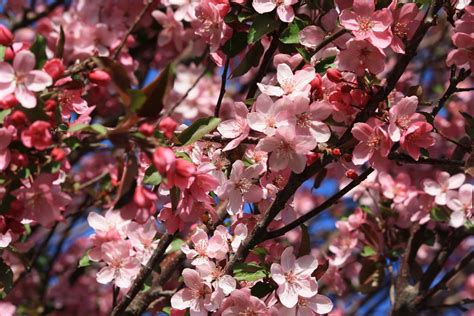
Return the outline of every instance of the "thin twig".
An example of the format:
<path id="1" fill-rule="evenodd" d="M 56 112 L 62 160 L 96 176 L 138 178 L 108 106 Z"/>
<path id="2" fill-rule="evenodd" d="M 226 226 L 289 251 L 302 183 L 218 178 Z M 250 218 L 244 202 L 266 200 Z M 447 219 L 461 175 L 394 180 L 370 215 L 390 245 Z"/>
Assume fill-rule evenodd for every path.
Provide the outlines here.
<path id="1" fill-rule="evenodd" d="M 128 37 L 132 34 L 139 23 L 153 4 L 155 0 L 147 0 L 147 3 L 140 13 L 138 15 L 132 24 L 127 31 L 124 37 L 114 52 L 111 59 L 116 60 L 124 46 L 127 41 Z"/>
<path id="2" fill-rule="evenodd" d="M 440 99 L 437 106 L 434 107 L 431 113 L 434 118 L 444 106 L 449 98 L 455 93 L 459 91 L 458 90 L 457 85 L 465 79 L 471 74 L 471 70 L 467 70 L 461 69 L 458 76 L 456 78 L 455 73 L 455 66 L 453 66 L 454 71 L 451 72 L 450 81 L 450 83 L 447 89 L 443 95 Z"/>
<path id="3" fill-rule="evenodd" d="M 457 160 L 438 158 L 421 157 L 417 160 L 415 160 L 409 156 L 405 154 L 397 153 L 392 153 L 387 157 L 391 160 L 411 164 L 424 164 L 444 166 L 453 166 L 460 167 L 464 166 L 465 162 L 461 160 Z"/>
<path id="4" fill-rule="evenodd" d="M 228 56 L 227 58 L 222 75 L 221 80 L 221 86 L 219 95 L 218 99 L 215 109 L 214 117 L 219 117 L 220 108 L 223 100 L 224 95 L 226 91 L 227 74 L 228 72 L 230 62 L 230 58 Z"/>

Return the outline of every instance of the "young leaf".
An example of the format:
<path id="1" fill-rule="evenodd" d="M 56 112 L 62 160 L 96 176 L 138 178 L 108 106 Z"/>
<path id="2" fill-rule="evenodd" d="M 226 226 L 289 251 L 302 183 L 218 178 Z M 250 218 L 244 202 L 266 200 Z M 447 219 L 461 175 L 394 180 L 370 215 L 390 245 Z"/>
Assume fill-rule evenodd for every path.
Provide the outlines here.
<path id="1" fill-rule="evenodd" d="M 279 25 L 279 21 L 275 19 L 274 14 L 270 13 L 258 15 L 255 19 L 249 31 L 247 40 L 248 44 L 252 44 L 256 42 L 264 36 L 272 32 L 277 29 Z"/>
<path id="2" fill-rule="evenodd" d="M 259 298 L 263 298 L 264 297 L 270 293 L 275 289 L 270 283 L 263 282 L 259 281 L 261 282 L 257 282 L 251 289 L 251 295 Z"/>
<path id="3" fill-rule="evenodd" d="M 174 76 L 174 68 L 172 64 L 168 64 L 167 66 L 154 81 L 144 88 L 143 87 L 142 91 L 146 97 L 146 99 L 140 107 L 136 109 L 136 113 L 141 117 L 153 118 L 158 116 L 163 108 L 164 104 L 164 99 L 167 94 L 171 88 Z"/>
<path id="4" fill-rule="evenodd" d="M 89 253 L 87 252 L 80 260 L 78 266 L 79 268 L 86 267 L 92 264 L 91 263 L 91 262 L 89 258 Z"/>
<path id="5" fill-rule="evenodd" d="M 300 19 L 296 18 L 293 22 L 289 24 L 287 28 L 283 31 L 280 37 L 280 41 L 285 44 L 299 44 L 299 34 L 301 30 L 305 27 L 305 22 Z"/>
<path id="6" fill-rule="evenodd" d="M 145 172 L 143 183 L 147 185 L 158 185 L 160 184 L 162 180 L 162 176 L 160 174 L 153 165 L 149 167 Z"/>
<path id="7" fill-rule="evenodd" d="M 125 105 L 128 107 L 130 103 L 130 98 L 128 94 L 129 88 L 130 90 L 131 84 L 130 79 L 127 72 L 123 66 L 115 62 L 111 59 L 107 57 L 93 57 L 94 62 L 98 65 L 105 71 L 109 74 L 117 88 L 122 99 Z"/>
<path id="8" fill-rule="evenodd" d="M 61 59 L 63 58 L 65 42 L 65 34 L 62 25 L 60 27 L 60 36 L 57 43 L 55 53 L 55 57 Z"/>
<path id="9" fill-rule="evenodd" d="M 247 47 L 247 33 L 242 32 L 238 32 L 233 35 L 224 45 L 222 49 L 223 52 L 230 58 L 232 58 L 239 54 L 239 53 Z"/>
<path id="10" fill-rule="evenodd" d="M 361 256 L 365 257 L 369 257 L 375 255 L 376 253 L 376 252 L 372 247 L 368 246 L 364 246 L 362 252 L 361 251 Z"/>
<path id="11" fill-rule="evenodd" d="M 265 268 L 254 263 L 237 263 L 234 268 L 234 276 L 237 281 L 256 281 L 265 278 L 267 274 Z"/>
<path id="12" fill-rule="evenodd" d="M 238 68 L 235 68 L 231 74 L 231 78 L 235 78 L 240 76 L 246 73 L 253 67 L 259 66 L 260 60 L 264 52 L 264 50 L 263 46 L 260 42 L 256 42 L 252 47 L 247 53 L 246 55 L 237 67 Z"/>
<path id="13" fill-rule="evenodd" d="M 45 63 L 47 59 L 46 50 L 47 45 L 46 41 L 44 37 L 40 35 L 37 35 L 34 44 L 30 47 L 31 53 L 32 51 L 36 58 L 36 68 L 38 69 L 42 68 Z"/>
<path id="14" fill-rule="evenodd" d="M 211 132 L 216 129 L 220 121 L 220 118 L 210 117 L 205 118 L 201 118 L 197 120 L 191 125 L 179 134 L 177 138 L 181 145 L 188 145 L 195 142 L 200 139 L 205 135 Z"/>
<path id="15" fill-rule="evenodd" d="M 302 230 L 302 235 L 299 249 L 298 253 L 298 257 L 304 256 L 309 254 L 311 250 L 311 244 L 310 237 L 307 226 L 303 224 L 304 225 L 300 225 L 300 226 Z"/>

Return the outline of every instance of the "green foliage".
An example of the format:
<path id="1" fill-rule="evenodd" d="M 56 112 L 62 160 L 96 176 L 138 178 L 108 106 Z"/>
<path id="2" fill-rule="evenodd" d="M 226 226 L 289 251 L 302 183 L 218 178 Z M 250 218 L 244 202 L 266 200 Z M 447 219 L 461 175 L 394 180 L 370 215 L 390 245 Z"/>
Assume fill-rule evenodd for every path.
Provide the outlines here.
<path id="1" fill-rule="evenodd" d="M 252 44 L 256 42 L 264 36 L 272 32 L 277 29 L 280 23 L 275 18 L 274 14 L 270 13 L 258 15 L 255 19 L 249 31 L 247 40 L 248 44 Z"/>
<path id="2" fill-rule="evenodd" d="M 236 263 L 234 269 L 234 276 L 237 281 L 256 281 L 264 278 L 267 276 L 267 272 L 265 268 L 255 263 Z"/>
<path id="3" fill-rule="evenodd" d="M 177 138 L 181 145 L 188 145 L 193 143 L 201 139 L 202 137 L 216 129 L 221 119 L 214 117 L 208 117 L 206 118 L 201 118 L 197 120 L 193 123 L 187 128 L 178 135 L 177 134 Z"/>

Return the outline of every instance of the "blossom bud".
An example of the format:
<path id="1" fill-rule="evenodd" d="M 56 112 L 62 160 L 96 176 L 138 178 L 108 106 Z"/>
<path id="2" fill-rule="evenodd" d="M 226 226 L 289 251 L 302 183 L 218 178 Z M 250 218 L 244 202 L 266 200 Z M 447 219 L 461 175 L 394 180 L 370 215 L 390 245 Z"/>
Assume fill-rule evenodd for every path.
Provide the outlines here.
<path id="1" fill-rule="evenodd" d="M 14 165 L 18 166 L 19 168 L 23 168 L 27 166 L 28 166 L 29 162 L 28 158 L 25 154 L 15 151 L 13 151 L 11 157 L 11 163 Z"/>
<path id="2" fill-rule="evenodd" d="M 28 125 L 29 123 L 29 121 L 25 113 L 21 111 L 17 110 L 18 111 L 15 111 L 10 115 L 9 120 L 13 126 L 15 126 L 17 129 L 22 128 Z"/>
<path id="3" fill-rule="evenodd" d="M 15 96 L 12 94 L 10 94 L 6 96 L 1 100 L 0 101 L 0 108 L 5 109 L 13 108 L 15 106 L 19 103 Z"/>
<path id="4" fill-rule="evenodd" d="M 345 174 L 346 176 L 347 177 L 351 179 L 356 179 L 358 176 L 357 172 L 353 169 L 348 169 L 350 170 L 347 170 Z"/>
<path id="5" fill-rule="evenodd" d="M 11 47 L 7 47 L 6 51 L 5 49 L 4 57 L 4 61 L 9 61 L 13 59 L 15 55 L 15 54 L 12 48 Z"/>
<path id="6" fill-rule="evenodd" d="M 149 137 L 153 135 L 154 128 L 152 124 L 148 123 L 145 122 L 140 125 L 138 131 L 144 135 L 144 136 Z"/>
<path id="7" fill-rule="evenodd" d="M 109 83 L 111 79 L 110 75 L 106 72 L 101 70 L 94 70 L 89 73 L 88 77 L 91 82 L 96 84 L 100 86 L 105 86 Z"/>
<path id="8" fill-rule="evenodd" d="M 61 60 L 57 58 L 53 58 L 53 59 L 47 61 L 43 67 L 43 70 L 49 74 L 53 79 L 55 81 L 61 77 L 64 73 L 65 68 Z"/>
<path id="9" fill-rule="evenodd" d="M 44 105 L 45 111 L 50 112 L 55 111 L 57 104 L 56 100 L 52 99 L 48 99 L 45 103 Z"/>
<path id="10" fill-rule="evenodd" d="M 311 87 L 311 91 L 316 91 L 314 90 L 321 91 L 322 91 L 322 79 L 320 75 L 321 74 L 316 74 L 312 81 L 310 83 Z"/>
<path id="11" fill-rule="evenodd" d="M 66 153 L 63 149 L 56 147 L 57 148 L 53 148 L 52 153 L 51 151 L 52 159 L 55 161 L 61 161 L 66 157 Z"/>
<path id="12" fill-rule="evenodd" d="M 169 171 L 172 165 L 175 163 L 176 159 L 175 153 L 169 148 L 165 147 L 158 147 L 153 154 L 153 161 L 154 165 L 160 174 L 165 175 L 167 171 Z"/>
<path id="13" fill-rule="evenodd" d="M 329 80 L 335 83 L 339 83 L 342 79 L 342 75 L 339 70 L 332 68 L 328 68 L 330 69 L 327 69 L 326 75 Z"/>
<path id="14" fill-rule="evenodd" d="M 0 45 L 6 46 L 10 46 L 13 42 L 14 37 L 10 30 L 3 25 L 0 25 Z"/>
<path id="15" fill-rule="evenodd" d="M 320 154 L 319 153 L 311 152 L 307 154 L 306 153 L 307 165 L 309 165 L 313 164 L 316 160 L 320 158 Z"/>
<path id="16" fill-rule="evenodd" d="M 184 159 L 177 159 L 176 162 L 176 173 L 183 177 L 190 177 L 195 174 L 196 169 L 195 165 L 192 163 Z"/>
<path id="17" fill-rule="evenodd" d="M 331 149 L 331 154 L 336 157 L 337 157 L 341 155 L 341 152 L 339 148 L 333 148 L 335 149 Z"/>
<path id="18" fill-rule="evenodd" d="M 173 134 L 176 129 L 178 125 L 176 121 L 169 117 L 165 117 L 167 118 L 162 119 L 159 124 L 159 130 L 169 139 L 173 138 Z"/>

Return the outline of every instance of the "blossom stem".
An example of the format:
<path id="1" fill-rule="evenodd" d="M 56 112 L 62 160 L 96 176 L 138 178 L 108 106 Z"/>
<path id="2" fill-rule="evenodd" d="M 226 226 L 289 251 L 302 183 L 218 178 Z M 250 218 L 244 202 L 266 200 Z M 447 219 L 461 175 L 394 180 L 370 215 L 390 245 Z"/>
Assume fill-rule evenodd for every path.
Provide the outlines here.
<path id="1" fill-rule="evenodd" d="M 228 57 L 227 57 L 225 65 L 223 71 L 221 79 L 221 83 L 220 92 L 218 98 L 217 104 L 216 104 L 214 116 L 219 117 L 220 108 L 225 94 L 226 89 L 227 75 L 230 62 L 230 58 Z"/>

